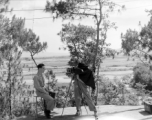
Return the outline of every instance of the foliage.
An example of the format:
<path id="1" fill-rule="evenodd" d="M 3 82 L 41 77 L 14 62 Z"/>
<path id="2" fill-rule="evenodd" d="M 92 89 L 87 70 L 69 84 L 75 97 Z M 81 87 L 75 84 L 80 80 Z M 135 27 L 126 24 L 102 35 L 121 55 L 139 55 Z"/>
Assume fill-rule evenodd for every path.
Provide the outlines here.
<path id="1" fill-rule="evenodd" d="M 10 41 L 13 41 L 13 44 L 19 45 L 17 46 L 20 47 L 23 51 L 30 52 L 32 59 L 36 65 L 36 62 L 33 57 L 36 53 L 37 54 L 42 51 L 46 49 L 47 47 L 47 43 L 45 42 L 41 43 L 39 40 L 39 37 L 34 33 L 33 32 L 31 29 L 28 30 L 24 28 L 25 21 L 24 20 L 20 18 L 15 18 L 17 17 L 13 16 L 11 22 L 9 19 L 5 18 L 2 15 L 1 18 L 1 23 L 0 23 L 2 27 L 1 32 L 2 32 L 0 37 L 1 39 L 0 41 L 3 43 Z M 4 36 L 5 35 L 7 36 Z"/>
<path id="2" fill-rule="evenodd" d="M 8 11 L 8 4 L 10 0 L 0 0 L 0 13 L 2 13 L 6 11 L 7 9 Z"/>
<path id="3" fill-rule="evenodd" d="M 113 49 L 106 49 L 106 54 L 104 54 L 108 57 L 112 57 L 114 59 L 117 54 L 118 56 L 119 52 Z"/>
<path id="4" fill-rule="evenodd" d="M 151 33 L 152 29 L 151 27 L 152 23 L 152 17 L 150 17 L 150 21 L 146 25 L 141 28 L 141 31 L 137 32 L 136 30 L 130 30 L 132 29 L 127 30 L 125 34 L 123 36 L 123 34 L 121 35 L 122 41 L 122 48 L 127 55 L 133 54 L 130 56 L 133 56 L 138 57 L 141 61 L 142 62 L 146 64 L 150 64 L 150 63 L 152 59 L 152 57 L 150 53 L 151 53 L 152 49 L 152 31 Z M 151 16 L 151 11 L 148 11 L 150 14 Z"/>
<path id="5" fill-rule="evenodd" d="M 67 14 L 69 11 L 73 11 L 75 9 L 73 7 L 76 5 L 70 2 L 68 3 L 64 1 L 59 1 L 59 3 L 54 3 L 54 6 L 51 6 L 51 4 L 48 0 L 46 6 L 46 11 L 51 11 L 52 13 L 56 12 L 57 15 L 55 16 L 59 17 L 59 15 Z"/>
<path id="6" fill-rule="evenodd" d="M 133 77 L 134 86 L 136 83 L 140 83 L 144 85 L 148 85 L 152 80 L 151 77 L 152 79 L 152 73 L 149 66 L 142 63 L 138 63 L 133 69 L 134 79 Z"/>
<path id="7" fill-rule="evenodd" d="M 98 100 L 102 101 L 101 105 L 102 104 L 103 104 L 107 105 L 109 104 L 116 105 L 138 105 L 138 101 L 137 96 L 127 89 L 125 85 L 119 80 L 121 79 L 115 78 L 113 80 L 109 80 L 109 79 L 104 77 L 100 77 L 99 86 L 99 96 Z"/>
<path id="8" fill-rule="evenodd" d="M 9 49 L 8 51 L 7 45 L 5 45 L 1 47 L 0 52 L 1 50 L 3 57 L 6 53 L 10 55 L 2 58 L 5 59 L 5 63 L 0 67 L 3 67 L 3 70 L 0 79 L 1 83 L 1 87 L 0 92 L 2 94 L 1 101 L 2 99 L 1 106 L 1 111 L 2 117 L 7 117 L 5 116 L 13 117 L 15 114 L 15 116 L 32 113 L 31 109 L 31 105 L 29 102 L 29 98 L 33 95 L 28 93 L 28 87 L 24 81 L 23 83 L 22 68 L 20 59 L 21 53 L 22 52 L 18 52 L 18 50 L 13 47 L 9 47 Z M 4 49 L 3 53 L 2 50 L 2 49 Z M 5 72 L 6 70 L 6 74 L 4 74 Z M 9 51 L 11 52 L 8 52 Z"/>
<path id="9" fill-rule="evenodd" d="M 95 42 L 96 42 L 95 38 L 96 34 L 96 30 L 92 27 L 90 26 L 86 26 L 79 24 L 78 26 L 73 24 L 65 24 L 64 23 L 62 31 L 57 35 L 60 35 L 61 37 L 62 42 L 65 43 L 69 51 L 71 56 L 71 60 L 69 61 L 69 65 L 72 66 L 74 66 L 75 65 L 74 60 L 75 58 L 78 59 L 80 58 L 86 65 L 90 66 L 93 62 L 93 57 L 95 53 Z M 104 45 L 103 46 L 101 40 L 99 43 L 98 50 L 98 54 L 99 56 L 96 62 L 97 64 L 101 63 L 99 62 L 101 58 L 99 57 L 102 57 L 102 59 L 106 56 L 110 57 L 111 56 L 115 56 L 116 51 L 106 48 L 109 44 L 104 43 Z M 103 50 L 106 52 L 103 54 L 101 54 L 101 50 Z"/>
<path id="10" fill-rule="evenodd" d="M 63 108 L 65 104 L 65 107 L 68 107 L 75 106 L 74 103 L 75 105 L 74 101 L 75 103 L 74 98 L 74 92 L 73 85 L 71 84 L 67 87 L 68 86 L 61 86 L 61 87 L 57 85 L 57 80 L 55 75 L 52 70 L 48 69 L 48 73 L 47 71 L 45 75 L 48 80 L 47 86 L 48 90 L 56 93 L 56 98 L 55 96 L 56 103 L 56 107 L 59 108 Z M 70 86 L 70 92 L 67 90 L 69 90 L 69 86 Z M 39 103 L 39 107 L 41 106 Z M 67 97 L 67 102 L 66 100 Z M 66 101 L 66 105 L 65 103 Z"/>
<path id="11" fill-rule="evenodd" d="M 23 49 L 23 51 L 29 52 L 33 61 L 34 61 L 34 62 L 37 67 L 37 64 L 34 58 L 34 55 L 39 53 L 46 49 L 47 47 L 47 42 L 45 42 L 41 43 L 39 38 L 31 29 L 27 30 L 28 29 L 23 29 L 23 30 L 20 34 L 19 39 L 20 39 L 19 43 L 18 43 L 21 48 Z"/>
<path id="12" fill-rule="evenodd" d="M 140 25 L 141 29 L 138 33 L 136 30 L 130 30 L 132 29 L 127 30 L 126 34 L 124 35 L 122 35 L 122 48 L 124 49 L 125 53 L 129 53 L 127 54 L 132 56 L 130 57 L 138 57 L 142 63 L 139 63 L 134 67 L 133 72 L 134 76 L 132 80 L 132 85 L 136 90 L 138 95 L 143 97 L 144 96 L 151 96 L 151 91 L 152 83 L 151 85 L 152 80 L 151 79 L 152 75 L 151 70 L 152 70 L 151 63 L 152 58 L 151 54 L 152 48 L 152 26 L 151 28 L 152 22 L 151 10 L 146 12 L 150 13 L 148 14 L 151 16 L 149 21 L 146 25 L 142 26 L 141 27 L 141 22 Z"/>
<path id="13" fill-rule="evenodd" d="M 71 59 L 71 61 L 69 61 L 69 64 L 72 65 L 74 64 L 72 60 L 74 59 L 72 58 L 77 58 L 77 59 L 81 58 L 82 60 L 83 61 L 84 61 L 86 65 L 90 65 L 92 61 L 92 57 L 89 56 L 93 56 L 92 54 L 94 53 L 95 43 L 94 39 L 95 39 L 96 34 L 96 30 L 94 28 L 87 26 L 81 25 L 79 24 L 78 26 L 71 24 L 64 24 L 63 26 L 63 30 L 58 34 L 62 37 L 62 42 L 64 42 L 67 46 L 70 53 Z"/>
<path id="14" fill-rule="evenodd" d="M 125 75 L 120 79 L 122 79 L 122 83 L 127 85 L 131 85 L 131 83 L 133 80 L 133 75 L 131 74 L 127 74 L 129 75 Z"/>
<path id="15" fill-rule="evenodd" d="M 45 74 L 46 78 L 48 79 L 48 83 L 47 84 L 48 90 L 50 90 L 55 91 L 57 88 L 57 81 L 55 73 L 50 69 L 49 68 Z"/>
<path id="16" fill-rule="evenodd" d="M 128 29 L 124 35 L 122 34 L 121 33 L 122 43 L 122 47 L 123 49 L 125 54 L 129 56 L 130 56 L 130 52 L 136 47 L 136 44 L 138 40 L 138 32 L 134 30 L 129 29 L 129 31 Z"/>
<path id="17" fill-rule="evenodd" d="M 141 96 L 142 100 L 143 99 L 147 96 L 151 96 L 152 95 L 151 92 L 152 85 L 151 82 L 152 84 L 151 76 L 152 78 L 152 73 L 149 66 L 142 63 L 139 63 L 134 67 L 133 72 L 133 76 L 134 76 L 131 82 L 131 84 L 134 90 L 136 91 L 137 95 L 137 96 Z"/>
<path id="18" fill-rule="evenodd" d="M 0 14 L 0 27 L 1 25 L 0 32 L 0 44 L 1 42 L 0 49 L 0 66 L 2 69 L 2 74 L 0 75 L 1 87 L 0 92 L 2 96 L 1 97 L 1 108 L 2 106 L 1 113 L 3 118 L 8 117 L 10 118 L 8 119 L 12 119 L 12 117 L 22 115 L 28 114 L 32 114 L 33 112 L 30 98 L 33 94 L 31 90 L 29 91 L 30 86 L 27 86 L 23 81 L 22 71 L 22 67 L 20 59 L 22 52 L 21 50 L 26 51 L 26 50 L 31 52 L 31 57 L 35 56 L 33 55 L 40 52 L 45 49 L 47 44 L 46 43 L 40 44 L 39 39 L 31 30 L 27 31 L 24 27 L 24 20 L 20 18 L 16 18 L 14 15 L 11 21 Z M 26 44 L 30 44 L 31 45 L 27 46 L 26 45 Z"/>
<path id="19" fill-rule="evenodd" d="M 68 87 L 66 86 L 57 87 L 56 91 L 55 89 L 56 95 L 56 106 L 57 108 L 70 107 L 75 105 L 73 105 L 74 103 L 73 102 L 74 98 L 73 100 L 74 96 L 74 91 L 73 86 L 71 83 Z M 70 89 L 69 91 L 69 87 L 70 85 Z M 66 100 L 67 98 L 67 102 Z M 66 101 L 66 105 L 65 103 Z"/>
<path id="20" fill-rule="evenodd" d="M 109 0 L 91 0 L 87 1 L 73 0 L 60 1 L 56 2 L 56 0 L 54 0 L 52 3 L 48 1 L 46 4 L 45 9 L 46 12 L 51 12 L 52 14 L 56 14 L 56 16 L 54 16 L 54 19 L 61 17 L 63 20 L 68 19 L 74 20 L 78 18 L 79 19 L 81 19 L 87 17 L 89 18 L 90 17 L 94 20 L 96 27 L 96 39 L 93 39 L 93 41 L 91 44 L 91 50 L 93 50 L 90 56 L 88 57 L 92 59 L 92 60 L 88 62 L 92 62 L 92 66 L 90 66 L 95 73 L 96 67 L 98 67 L 97 74 L 97 79 L 99 75 L 100 63 L 102 63 L 104 48 L 106 45 L 105 41 L 107 37 L 107 31 L 111 28 L 116 28 L 115 25 L 116 24 L 112 22 L 112 23 L 108 20 L 109 16 L 109 14 L 115 10 L 115 8 L 116 8 L 120 7 L 119 12 L 121 8 L 124 8 L 124 6 L 118 5 L 113 2 L 112 2 Z M 101 45 L 101 47 L 98 46 Z M 76 50 L 72 51 L 75 52 L 75 51 Z M 89 53 L 90 55 L 90 50 Z M 95 44 L 94 42 L 95 40 Z"/>
<path id="21" fill-rule="evenodd" d="M 144 99 L 144 102 L 150 105 L 152 105 L 152 98 L 150 97 L 148 97 Z"/>
<path id="22" fill-rule="evenodd" d="M 48 12 L 50 12 L 57 15 L 53 19 L 61 17 L 63 20 L 66 19 L 70 19 L 74 20 L 78 18 L 79 19 L 81 19 L 85 17 L 92 17 L 95 21 L 96 26 L 97 24 L 96 35 L 96 39 L 94 45 L 92 45 L 96 47 L 91 48 L 95 51 L 94 52 L 91 57 L 92 57 L 93 60 L 92 67 L 94 70 L 97 60 L 98 59 L 103 56 L 97 55 L 99 54 L 98 50 L 102 55 L 103 53 L 103 49 L 99 50 L 99 45 L 100 44 L 99 41 L 102 42 L 102 48 L 104 47 L 106 38 L 107 37 L 106 34 L 108 29 L 115 27 L 115 23 L 111 23 L 108 19 L 110 11 L 111 13 L 115 9 L 117 5 L 114 3 L 108 0 L 107 1 L 101 0 L 84 1 L 75 0 L 68 1 L 70 0 L 65 0 L 67 1 L 58 1 L 60 2 L 53 1 L 52 3 L 48 1 L 45 7 L 45 11 Z M 94 6 L 98 7 L 96 8 L 92 7 Z M 101 35 L 101 37 L 99 40 L 99 36 Z M 105 9 L 105 10 L 102 9 L 106 8 Z M 99 60 L 98 61 L 99 63 Z M 101 60 L 100 61 L 101 63 Z"/>

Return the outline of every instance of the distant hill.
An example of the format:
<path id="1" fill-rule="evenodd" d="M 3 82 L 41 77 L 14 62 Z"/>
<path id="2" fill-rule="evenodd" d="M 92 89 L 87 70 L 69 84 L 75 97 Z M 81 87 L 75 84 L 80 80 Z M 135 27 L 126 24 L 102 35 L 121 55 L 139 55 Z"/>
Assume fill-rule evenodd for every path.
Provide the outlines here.
<path id="1" fill-rule="evenodd" d="M 42 52 L 38 54 L 37 54 L 33 57 L 38 58 L 43 58 L 57 56 L 69 56 L 69 53 L 67 52 L 62 52 L 58 53 L 52 52 L 44 52 L 46 51 Z M 30 57 L 30 53 L 26 52 L 23 52 L 21 57 L 24 58 L 30 58 L 31 56 Z"/>
<path id="2" fill-rule="evenodd" d="M 68 51 L 54 52 L 48 52 L 44 51 L 40 53 L 35 55 L 34 57 L 37 58 L 45 58 L 48 57 L 46 58 L 51 57 L 57 56 L 55 57 L 62 56 L 69 56 L 70 55 Z M 29 52 L 23 52 L 22 54 L 22 58 L 30 58 L 31 57 Z M 120 49 L 114 49 L 118 52 L 119 52 L 122 50 Z M 122 53 L 121 52 L 121 54 L 122 54 Z"/>

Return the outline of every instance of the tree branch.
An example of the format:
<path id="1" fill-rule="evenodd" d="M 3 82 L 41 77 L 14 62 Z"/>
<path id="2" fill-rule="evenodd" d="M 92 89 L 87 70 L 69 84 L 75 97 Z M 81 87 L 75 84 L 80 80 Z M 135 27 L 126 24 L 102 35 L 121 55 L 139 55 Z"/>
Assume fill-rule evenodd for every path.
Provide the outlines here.
<path id="1" fill-rule="evenodd" d="M 140 61 L 146 65 L 150 65 L 148 64 L 146 64 L 139 56 L 137 52 L 135 52 L 135 53 L 140 60 Z"/>
<path id="2" fill-rule="evenodd" d="M 98 23 L 100 26 L 100 24 L 102 20 L 103 15 L 102 14 L 102 4 L 100 0 L 99 0 L 100 10 L 100 19 Z"/>
<path id="3" fill-rule="evenodd" d="M 37 64 L 34 58 L 34 56 L 31 51 L 29 51 L 31 55 L 31 57 L 34 62 L 37 68 Z"/>
<path id="4" fill-rule="evenodd" d="M 77 13 L 68 11 L 70 12 L 68 13 L 79 15 L 87 16 L 91 16 L 95 17 L 95 15 L 94 14 L 84 13 Z"/>
<path id="5" fill-rule="evenodd" d="M 152 56 L 147 53 L 139 49 L 135 48 L 137 50 L 144 53 L 145 54 L 149 56 Z"/>
<path id="6" fill-rule="evenodd" d="M 92 8 L 88 8 L 76 7 L 79 9 L 84 9 L 95 10 L 99 10 L 101 9 Z"/>
<path id="7" fill-rule="evenodd" d="M 75 43 L 74 43 L 72 39 L 72 42 L 74 46 L 76 53 L 78 53 L 77 50 Z M 79 59 L 79 56 L 76 57 Z"/>

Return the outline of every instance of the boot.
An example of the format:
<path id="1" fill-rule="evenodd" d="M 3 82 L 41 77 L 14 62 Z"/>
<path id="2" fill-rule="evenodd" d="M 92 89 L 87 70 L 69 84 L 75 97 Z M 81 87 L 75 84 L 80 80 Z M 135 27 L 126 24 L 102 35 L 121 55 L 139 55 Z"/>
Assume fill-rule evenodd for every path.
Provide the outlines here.
<path id="1" fill-rule="evenodd" d="M 75 115 L 76 116 L 80 116 L 81 114 L 81 110 L 79 109 L 77 109 L 77 111 Z"/>
<path id="2" fill-rule="evenodd" d="M 95 120 L 98 120 L 98 117 L 96 109 L 94 112 Z"/>
<path id="3" fill-rule="evenodd" d="M 45 109 L 44 112 L 45 117 L 49 119 L 51 118 L 50 114 L 50 110 Z"/>

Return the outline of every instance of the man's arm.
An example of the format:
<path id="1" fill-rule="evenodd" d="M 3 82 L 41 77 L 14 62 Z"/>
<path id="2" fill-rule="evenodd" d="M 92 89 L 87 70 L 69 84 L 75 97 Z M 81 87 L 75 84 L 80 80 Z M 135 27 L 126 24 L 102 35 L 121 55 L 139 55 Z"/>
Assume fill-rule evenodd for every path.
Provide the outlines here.
<path id="1" fill-rule="evenodd" d="M 34 82 L 34 88 L 38 90 L 40 92 L 41 92 L 45 94 L 49 94 L 45 91 L 46 90 L 42 88 L 44 87 L 41 87 L 38 81 L 37 77 L 35 77 L 33 78 Z"/>
<path id="2" fill-rule="evenodd" d="M 75 68 L 74 71 L 75 74 L 83 74 L 84 73 L 83 70 L 82 70 L 79 68 Z"/>
<path id="3" fill-rule="evenodd" d="M 82 69 L 78 68 L 77 67 L 74 71 L 75 74 L 81 75 L 85 74 L 89 72 L 89 70 L 83 71 Z"/>

